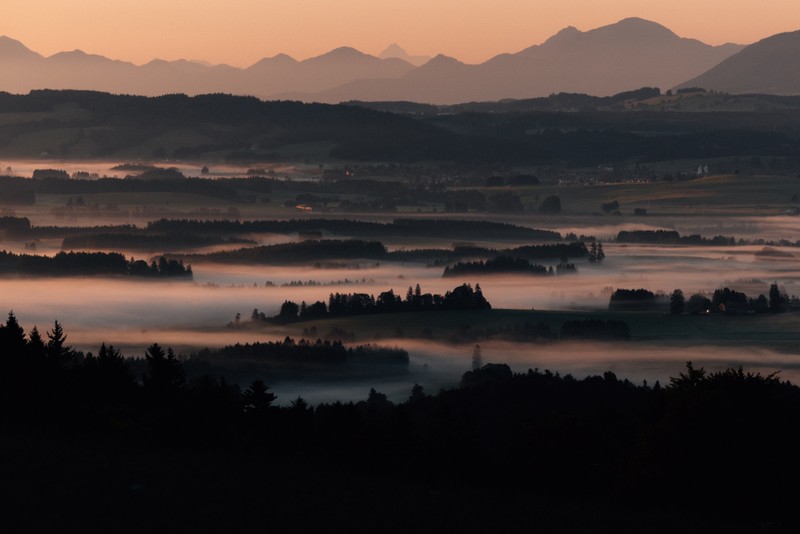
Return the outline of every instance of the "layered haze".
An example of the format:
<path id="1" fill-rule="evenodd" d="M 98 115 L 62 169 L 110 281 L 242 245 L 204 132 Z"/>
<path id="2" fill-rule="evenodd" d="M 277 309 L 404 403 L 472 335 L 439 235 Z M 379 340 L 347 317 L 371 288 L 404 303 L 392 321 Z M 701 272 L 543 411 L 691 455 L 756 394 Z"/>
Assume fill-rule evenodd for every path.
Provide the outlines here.
<path id="1" fill-rule="evenodd" d="M 704 72 L 741 49 L 741 45 L 710 46 L 697 40 L 680 37 L 662 25 L 639 18 L 630 18 L 585 32 L 569 26 L 539 45 L 529 46 L 518 52 L 500 54 L 478 64 L 467 64 L 441 53 L 429 61 L 427 56 L 411 56 L 397 45 L 390 46 L 377 57 L 349 47 L 338 47 L 324 54 L 299 61 L 283 53 L 262 59 L 245 68 L 183 60 L 170 61 L 153 60 L 141 66 L 77 50 L 57 53 L 47 57 L 32 51 L 20 42 L 7 37 L 0 38 L 0 67 L 16 74 L 3 79 L 0 89 L 22 94 L 34 89 L 80 89 L 153 96 L 172 93 L 199 94 L 220 92 L 261 97 L 333 103 L 351 100 L 379 101 L 386 100 L 451 104 L 471 101 L 539 97 L 562 91 L 605 96 L 644 86 L 669 88 Z"/>
<path id="2" fill-rule="evenodd" d="M 553 220 L 553 228 L 561 232 L 593 233 L 603 238 L 606 257 L 602 264 L 575 259 L 578 273 L 555 276 L 473 274 L 462 278 L 442 278 L 443 267 L 424 263 L 352 260 L 314 266 L 216 264 L 200 259 L 193 263 L 193 281 L 137 281 L 124 278 L 37 278 L 5 277 L 0 279 L 1 306 L 14 312 L 25 329 L 49 330 L 56 319 L 63 323 L 71 346 L 96 353 L 101 343 L 113 344 L 129 356 L 141 357 L 146 347 L 155 342 L 185 354 L 207 347 L 281 340 L 287 335 L 302 338 L 304 329 L 315 328 L 312 339 L 336 328 L 353 335 L 352 343 L 397 346 L 409 351 L 410 363 L 407 374 L 318 381 L 280 381 L 270 385 L 284 403 L 300 395 L 313 403 L 364 398 L 372 386 L 396 400 L 403 400 L 416 382 L 430 391 L 455 385 L 469 366 L 475 341 L 480 344 L 484 362 L 506 362 L 516 371 L 547 368 L 580 377 L 610 370 L 633 381 L 664 382 L 679 371 L 687 359 L 713 370 L 740 365 L 767 373 L 780 371 L 785 379 L 800 379 L 796 354 L 800 347 L 796 314 L 731 317 L 671 317 L 659 312 L 613 316 L 630 324 L 632 340 L 624 343 L 546 341 L 512 342 L 491 338 L 462 339 L 460 331 L 479 333 L 488 327 L 512 327 L 518 324 L 544 322 L 556 334 L 565 320 L 605 313 L 614 288 L 641 289 L 667 294 L 680 287 L 687 297 L 698 292 L 708 294 L 723 287 L 745 292 L 751 299 L 766 293 L 775 281 L 787 295 L 800 295 L 800 271 L 797 247 L 771 247 L 765 255 L 763 246 L 674 246 L 614 243 L 611 238 L 617 231 L 664 226 L 624 223 L 590 226 L 591 220 Z M 419 283 L 423 292 L 443 294 L 461 283 L 479 284 L 496 313 L 482 318 L 469 313 L 437 316 L 411 313 L 400 316 L 366 316 L 285 324 L 248 323 L 254 308 L 268 316 L 276 315 L 285 301 L 326 301 L 331 293 L 364 293 L 376 296 L 390 289 L 400 296 Z M 800 218 L 789 216 L 724 219 L 701 217 L 681 219 L 672 224 L 684 234 L 693 232 L 733 234 L 748 240 L 767 235 L 774 239 L 796 237 Z M 265 376 L 253 366 L 224 370 L 230 380 L 242 383 Z M 405 238 L 389 247 L 410 249 L 431 246 L 431 241 Z M 249 236 L 260 242 L 284 242 L 297 236 L 267 234 Z M 230 328 L 238 313 L 245 327 Z M 536 260 L 545 265 L 556 265 L 559 258 Z"/>

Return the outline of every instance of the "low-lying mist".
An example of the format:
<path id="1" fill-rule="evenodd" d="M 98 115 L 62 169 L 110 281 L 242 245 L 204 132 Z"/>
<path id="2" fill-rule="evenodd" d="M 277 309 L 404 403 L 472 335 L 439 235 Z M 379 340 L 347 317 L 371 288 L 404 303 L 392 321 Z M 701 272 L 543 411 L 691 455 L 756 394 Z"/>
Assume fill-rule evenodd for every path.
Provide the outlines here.
<path id="1" fill-rule="evenodd" d="M 711 372 L 742 366 L 745 370 L 768 375 L 777 372 L 781 380 L 800 381 L 800 358 L 753 346 L 733 346 L 721 347 L 709 346 L 683 347 L 639 342 L 619 343 L 587 342 L 557 342 L 534 344 L 490 341 L 479 344 L 482 363 L 507 363 L 514 372 L 525 372 L 529 369 L 549 370 L 562 375 L 571 374 L 577 378 L 600 374 L 609 371 L 636 384 L 642 384 L 645 380 L 651 387 L 658 381 L 663 386 L 683 372 L 687 361 L 692 361 L 696 369 L 702 367 Z M 271 383 L 270 387 L 278 396 L 278 403 L 285 404 L 300 396 L 312 403 L 365 400 L 371 387 L 385 394 L 394 402 L 406 401 L 414 384 L 420 384 L 428 394 L 456 386 L 464 373 L 471 368 L 475 345 L 454 345 L 407 339 L 387 339 L 376 342 L 382 345 L 402 347 L 408 351 L 411 361 L 408 374 L 404 377 L 376 378 L 358 381 L 296 381 Z M 253 374 L 251 379 L 264 378 L 269 382 L 269 377 L 260 377 Z"/>
<path id="2" fill-rule="evenodd" d="M 606 259 L 599 265 L 577 260 L 578 273 L 558 276 L 502 275 L 473 275 L 469 279 L 441 278 L 442 268 L 409 263 L 363 261 L 330 267 L 217 265 L 201 263 L 194 266 L 194 282 L 144 281 L 121 278 L 0 278 L 0 310 L 13 310 L 27 331 L 36 324 L 42 332 L 50 329 L 55 318 L 63 324 L 70 344 L 79 350 L 96 352 L 102 341 L 120 347 L 127 356 L 143 356 L 145 347 L 155 342 L 187 354 L 194 349 L 230 344 L 283 339 L 288 330 L 278 325 L 259 330 L 225 328 L 238 312 L 245 321 L 255 308 L 269 316 L 277 314 L 283 301 L 327 301 L 329 293 L 367 293 L 375 296 L 389 289 L 402 296 L 419 282 L 423 292 L 444 293 L 463 283 L 480 284 L 484 294 L 494 308 L 528 309 L 606 309 L 613 288 L 641 288 L 668 293 L 679 287 L 687 294 L 727 287 L 755 296 L 768 292 L 769 284 L 775 281 L 790 294 L 800 294 L 800 267 L 795 260 L 800 251 L 792 247 L 779 248 L 787 257 L 757 255 L 760 246 L 720 247 L 622 245 L 606 244 Z M 495 342 L 481 343 L 484 362 L 507 362 L 518 372 L 534 366 L 579 376 L 610 370 L 630 380 L 664 381 L 680 372 L 687 359 L 714 369 L 736 364 L 764 372 L 779 370 L 785 379 L 798 378 L 795 357 L 760 348 L 756 338 L 747 346 L 681 348 L 659 344 L 657 338 L 651 342 L 633 342 L 621 344 L 581 343 L 518 344 Z M 379 341 L 409 349 L 412 361 L 408 379 L 356 384 L 346 398 L 361 399 L 373 385 L 395 399 L 404 398 L 415 382 L 434 389 L 456 383 L 469 366 L 473 347 L 400 339 Z M 286 384 L 274 386 L 282 398 L 301 395 L 315 401 L 343 398 L 343 384 Z"/>
<path id="3" fill-rule="evenodd" d="M 70 329 L 99 330 L 113 339 L 116 332 L 140 331 L 144 329 L 199 328 L 222 328 L 238 313 L 247 318 L 255 307 L 268 315 L 275 315 L 285 300 L 313 302 L 326 299 L 333 292 L 378 294 L 389 289 L 402 296 L 419 282 L 423 292 L 442 294 L 463 283 L 480 283 L 484 294 L 494 308 L 531 309 L 606 309 L 613 288 L 641 288 L 668 293 L 679 287 L 688 295 L 700 291 L 710 292 L 723 286 L 746 292 L 753 297 L 768 291 L 769 284 L 776 280 L 789 294 L 800 294 L 800 266 L 791 259 L 756 256 L 761 247 L 706 247 L 627 245 L 606 246 L 606 258 L 600 265 L 577 260 L 578 273 L 558 276 L 504 275 L 472 275 L 467 279 L 441 278 L 442 268 L 414 264 L 359 262 L 359 267 L 320 268 L 296 266 L 255 266 L 199 264 L 194 267 L 194 282 L 139 281 L 120 278 L 0 278 L 0 306 L 16 313 L 24 323 L 46 325 L 57 319 Z M 793 255 L 800 252 L 787 247 L 781 250 Z"/>

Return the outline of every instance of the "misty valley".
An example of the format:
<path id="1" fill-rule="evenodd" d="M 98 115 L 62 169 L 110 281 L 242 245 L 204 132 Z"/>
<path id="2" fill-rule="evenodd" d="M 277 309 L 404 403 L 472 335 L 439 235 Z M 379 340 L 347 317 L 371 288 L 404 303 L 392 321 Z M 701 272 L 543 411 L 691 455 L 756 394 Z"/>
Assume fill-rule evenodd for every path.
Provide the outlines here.
<path id="1" fill-rule="evenodd" d="M 664 186 L 663 180 L 576 183 L 511 186 L 492 178 L 468 188 L 456 179 L 438 184 L 443 202 L 416 209 L 399 206 L 388 212 L 337 212 L 334 200 L 324 207 L 296 202 L 321 190 L 344 189 L 338 182 L 375 183 L 375 193 L 364 193 L 362 203 L 385 194 L 380 183 L 410 198 L 425 180 L 399 180 L 378 176 L 325 178 L 325 169 L 296 167 L 288 177 L 267 179 L 232 177 L 203 178 L 198 165 L 197 178 L 89 178 L 74 170 L 75 178 L 4 178 L 7 191 L 29 192 L 32 198 L 7 205 L 0 223 L 6 250 L 0 258 L 1 283 L 7 306 L 28 329 L 62 321 L 73 347 L 83 353 L 96 353 L 101 343 L 113 343 L 126 357 L 140 359 L 151 342 L 174 348 L 178 356 L 195 362 L 201 353 L 240 343 L 277 342 L 285 338 L 398 347 L 410 354 L 403 373 L 389 369 L 385 383 L 341 373 L 318 383 L 313 372 L 270 377 L 269 365 L 259 369 L 257 357 L 239 369 L 228 361 L 217 370 L 207 360 L 198 367 L 243 383 L 266 378 L 285 404 L 298 395 L 313 401 L 357 400 L 376 385 L 397 401 L 416 383 L 433 389 L 453 385 L 470 366 L 473 346 L 480 345 L 485 362 L 508 363 L 518 372 L 537 367 L 586 374 L 612 370 L 637 381 L 664 382 L 688 359 L 713 369 L 739 365 L 796 380 L 797 368 L 791 355 L 799 348 L 791 326 L 800 289 L 795 260 L 800 244 L 792 240 L 797 220 L 790 212 L 796 178 L 774 175 L 761 178 L 780 188 L 772 193 L 779 200 L 774 207 L 751 206 L 746 214 L 734 199 L 750 180 L 701 176 Z M 776 283 L 782 299 L 779 313 L 768 305 L 720 310 L 720 303 L 670 316 L 669 297 L 675 291 L 709 298 L 724 288 L 765 300 Z M 448 194 L 490 197 L 499 193 L 516 196 L 521 205 L 556 192 L 562 209 L 556 214 L 527 209 L 506 214 L 447 205 Z M 566 322 L 582 320 L 620 320 L 630 327 L 624 341 L 589 335 L 586 341 L 569 340 L 570 352 L 564 352 L 561 332 Z M 464 284 L 482 289 L 492 309 L 479 313 L 442 305 L 443 295 Z M 644 289 L 658 296 L 662 305 L 627 309 L 612 306 L 615 291 Z M 334 294 L 366 298 L 363 312 L 333 313 Z M 111 200 L 121 215 L 104 225 L 93 224 L 94 205 Z M 269 193 L 271 200 L 252 205 L 250 187 Z M 167 205 L 183 218 L 158 218 Z M 297 308 L 290 319 L 283 309 L 289 302 Z M 647 203 L 647 216 L 632 214 Z M 589 194 L 601 199 L 595 206 L 588 204 Z M 412 304 L 405 314 L 395 302 Z M 352 389 L 343 399 L 344 383 Z"/>
<path id="2" fill-rule="evenodd" d="M 437 526 L 517 528 L 537 513 L 540 527 L 586 530 L 598 521 L 628 530 L 661 515 L 680 493 L 699 532 L 716 525 L 760 524 L 774 512 L 778 533 L 793 520 L 765 457 L 780 463 L 787 477 L 797 477 L 795 422 L 800 411 L 800 111 L 796 97 L 740 96 L 755 108 L 729 110 L 730 97 L 692 88 L 669 96 L 644 88 L 604 99 L 574 95 L 418 110 L 408 103 L 300 104 L 225 95 L 137 97 L 78 91 L 34 91 L 27 95 L 0 94 L 0 328 L 2 420 L 11 430 L 3 445 L 19 459 L 49 458 L 33 468 L 10 466 L 10 480 L 27 480 L 23 495 L 52 469 L 64 486 L 51 493 L 114 502 L 98 514 L 105 520 L 133 513 L 121 502 L 151 503 L 162 499 L 184 507 L 209 494 L 231 515 L 230 524 L 204 509 L 182 526 L 198 531 L 245 527 L 256 522 L 289 529 L 305 507 L 293 494 L 309 494 L 318 513 L 302 523 L 320 528 L 328 515 L 369 508 L 355 523 L 375 528 L 391 501 L 410 510 L 392 526 L 402 532 L 431 517 Z M 682 515 L 669 517 L 663 531 L 680 528 Z"/>

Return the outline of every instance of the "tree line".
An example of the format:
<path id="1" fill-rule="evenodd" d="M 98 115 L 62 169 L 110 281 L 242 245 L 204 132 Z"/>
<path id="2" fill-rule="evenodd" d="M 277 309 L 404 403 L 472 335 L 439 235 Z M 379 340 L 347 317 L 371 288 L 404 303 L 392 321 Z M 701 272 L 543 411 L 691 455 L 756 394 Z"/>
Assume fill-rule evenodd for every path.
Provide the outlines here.
<path id="1" fill-rule="evenodd" d="M 228 235 L 256 233 L 287 233 L 316 231 L 367 238 L 372 237 L 439 237 L 457 239 L 472 239 L 476 234 L 486 238 L 515 238 L 548 241 L 559 241 L 562 237 L 560 233 L 548 230 L 529 228 L 511 224 L 488 221 L 437 219 L 409 219 L 399 218 L 387 223 L 383 223 L 342 219 L 308 219 L 243 221 L 219 220 L 162 219 L 149 222 L 146 228 L 154 232 L 195 233 L 203 234 L 222 233 Z"/>
<path id="2" fill-rule="evenodd" d="M 491 259 L 485 260 L 458 262 L 450 266 L 445 266 L 442 276 L 444 278 L 460 276 L 467 274 L 520 274 L 543 275 L 563 274 L 577 270 L 574 264 L 562 262 L 557 265 L 557 271 L 553 269 L 552 264 L 549 268 L 537 263 L 532 263 L 522 258 L 502 255 Z"/>
<path id="3" fill-rule="evenodd" d="M 127 259 L 121 253 L 89 252 L 68 252 L 60 251 L 51 257 L 38 255 L 20 254 L 0 250 L 0 273 L 15 274 L 34 276 L 85 276 L 94 275 L 146 277 L 164 278 L 173 277 L 191 279 L 193 275 L 191 265 L 184 265 L 183 260 L 168 259 L 164 256 L 153 258 L 149 264 L 145 260 Z"/>
<path id="4" fill-rule="evenodd" d="M 685 313 L 690 315 L 711 314 L 726 314 L 730 315 L 751 314 L 770 314 L 781 313 L 786 311 L 800 309 L 800 300 L 795 296 L 790 296 L 774 282 L 769 287 L 768 296 L 761 294 L 754 298 L 748 297 L 745 293 L 730 289 L 726 287 L 716 290 L 709 296 L 704 293 L 695 293 L 686 298 L 682 289 L 676 289 L 669 295 L 669 309 L 671 314 L 680 315 Z"/>
<path id="5" fill-rule="evenodd" d="M 364 293 L 331 293 L 327 302 L 317 301 L 308 305 L 304 300 L 300 304 L 287 300 L 282 304 L 278 314 L 270 317 L 254 308 L 250 318 L 252 323 L 265 322 L 287 323 L 299 321 L 358 315 L 407 312 L 456 310 L 474 310 L 491 309 L 491 305 L 484 296 L 478 283 L 474 288 L 469 284 L 465 283 L 444 294 L 423 293 L 418 283 L 415 288 L 409 287 L 404 300 L 391 289 L 380 293 L 377 298 L 373 295 Z"/>
<path id="6" fill-rule="evenodd" d="M 709 238 L 703 237 L 698 234 L 683 236 L 677 231 L 667 230 L 631 230 L 631 231 L 619 231 L 615 240 L 619 243 L 636 243 L 659 244 L 699 245 L 722 246 L 729 246 L 736 245 L 738 241 L 733 237 L 728 237 L 719 235 Z"/>
<path id="7" fill-rule="evenodd" d="M 760 294 L 756 297 L 748 297 L 745 293 L 725 287 L 714 290 L 711 294 L 700 292 L 691 294 L 688 298 L 680 288 L 676 289 L 669 295 L 659 292 L 655 293 L 644 288 L 634 289 L 615 289 L 609 300 L 609 311 L 668 311 L 674 315 L 687 314 L 691 315 L 722 314 L 732 315 L 781 313 L 786 311 L 800 309 L 800 299 L 793 295 L 791 297 L 774 281 L 769 287 L 768 295 Z"/>

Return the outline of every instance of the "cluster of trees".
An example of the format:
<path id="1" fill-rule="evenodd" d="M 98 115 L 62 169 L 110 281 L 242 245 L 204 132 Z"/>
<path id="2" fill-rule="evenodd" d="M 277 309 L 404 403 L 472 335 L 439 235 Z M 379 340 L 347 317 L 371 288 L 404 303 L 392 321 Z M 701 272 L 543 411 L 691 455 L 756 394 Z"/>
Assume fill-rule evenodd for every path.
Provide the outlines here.
<path id="1" fill-rule="evenodd" d="M 588 260 L 593 263 L 597 263 L 602 262 L 605 258 L 605 253 L 603 249 L 602 245 L 603 244 L 593 240 L 590 247 L 588 254 Z"/>
<path id="2" fill-rule="evenodd" d="M 718 235 L 711 238 L 706 238 L 696 234 L 685 236 L 681 236 L 679 232 L 670 230 L 633 230 L 618 232 L 616 241 L 620 243 L 674 244 L 693 245 L 731 246 L 737 243 L 735 238 Z"/>
<path id="3" fill-rule="evenodd" d="M 0 232 L 3 232 L 7 236 L 11 237 L 26 236 L 31 228 L 30 220 L 26 217 L 2 216 L 4 217 L 0 217 Z"/>
<path id="4" fill-rule="evenodd" d="M 211 261 L 229 263 L 278 264 L 285 264 L 311 262 L 327 259 L 385 259 L 387 255 L 386 247 L 380 241 L 368 241 L 356 239 L 338 240 L 309 240 L 297 242 L 253 247 L 229 251 L 223 251 L 200 255 L 189 256 L 204 259 Z"/>
<path id="5" fill-rule="evenodd" d="M 171 349 L 165 350 L 157 344 L 150 345 L 145 354 L 145 372 L 138 378 L 131 370 L 132 361 L 126 359 L 112 346 L 101 345 L 97 355 L 77 351 L 67 344 L 67 336 L 57 320 L 44 338 L 35 326 L 27 335 L 11 311 L 5 324 L 0 326 L 0 349 L 4 371 L 0 376 L 0 417 L 21 425 L 49 423 L 64 429 L 85 428 L 96 424 L 99 430 L 132 407 L 155 417 L 160 409 L 173 405 L 184 392 L 187 381 L 182 366 Z"/>
<path id="6" fill-rule="evenodd" d="M 401 237 L 433 237 L 453 239 L 473 239 L 477 234 L 486 239 L 527 239 L 533 241 L 560 241 L 563 237 L 557 232 L 489 221 L 441 219 L 406 219 L 400 218 L 388 223 L 383 223 L 345 219 L 306 219 L 237 221 L 229 220 L 213 220 L 161 219 L 147 223 L 147 229 L 154 232 L 165 232 L 183 234 L 221 234 L 230 235 L 260 233 L 291 233 L 322 232 L 366 238 Z"/>
<path id="7" fill-rule="evenodd" d="M 544 259 L 560 259 L 561 263 L 566 263 L 569 258 L 580 258 L 588 256 L 588 250 L 583 242 L 572 242 L 570 243 L 554 243 L 535 245 L 527 245 L 501 250 L 470 245 L 457 245 L 452 249 L 425 249 L 395 250 L 387 253 L 387 259 L 397 261 L 412 261 L 433 260 L 434 265 L 448 264 L 462 258 L 491 257 L 503 256 L 525 260 Z"/>
<path id="8" fill-rule="evenodd" d="M 82 234 L 64 237 L 62 244 L 62 249 L 106 249 L 147 250 L 171 250 L 210 246 L 223 244 L 230 245 L 243 245 L 256 244 L 255 241 L 243 238 L 188 234 L 157 234 L 149 233 L 136 229 L 118 228 L 111 233 L 99 232 Z"/>
<path id="9" fill-rule="evenodd" d="M 618 212 L 620 205 L 618 201 L 614 199 L 614 201 L 603 203 L 601 203 L 601 207 L 602 211 L 607 212 Z"/>
<path id="10" fill-rule="evenodd" d="M 371 345 L 362 345 L 345 347 L 340 339 L 295 340 L 287 336 L 282 342 L 260 342 L 230 345 L 217 349 L 205 349 L 190 354 L 185 366 L 191 369 L 208 364 L 219 370 L 246 363 L 251 366 L 257 366 L 260 371 L 275 381 L 285 379 L 306 379 L 310 376 L 320 377 L 320 373 L 346 374 L 346 378 L 352 378 L 358 367 L 363 368 L 382 368 L 382 373 L 406 373 L 410 355 L 404 349 Z"/>
<path id="11" fill-rule="evenodd" d="M 116 253 L 92 252 L 59 252 L 52 257 L 36 255 L 22 254 L 0 251 L 0 273 L 16 274 L 36 276 L 77 276 L 100 275 L 121 275 L 143 277 L 181 277 L 191 279 L 193 275 L 191 265 L 183 265 L 183 260 L 169 259 L 163 256 L 153 259 L 149 264 L 144 260 L 127 259 L 122 254 Z"/>
<path id="12" fill-rule="evenodd" d="M 454 277 L 469 274 L 490 274 L 513 273 L 522 274 L 545 275 L 574 273 L 578 270 L 573 263 L 561 262 L 553 269 L 552 265 L 548 268 L 540 264 L 530 262 L 520 257 L 502 255 L 495 258 L 486 260 L 458 262 L 450 266 L 446 266 L 441 277 Z"/>
<path id="13" fill-rule="evenodd" d="M 442 275 L 443 278 L 461 276 L 467 274 L 489 274 L 512 273 L 540 275 L 555 274 L 551 265 L 549 269 L 540 264 L 532 263 L 522 258 L 507 256 L 500 256 L 484 261 L 481 260 L 469 262 L 458 262 L 451 266 L 446 266 Z"/>
<path id="14" fill-rule="evenodd" d="M 681 289 L 676 289 L 668 296 L 662 292 L 654 293 L 645 289 L 616 289 L 610 298 L 609 311 L 668 311 L 674 315 L 688 314 L 693 315 L 724 313 L 730 315 L 749 314 L 779 313 L 800 307 L 800 299 L 794 296 L 790 297 L 777 283 L 772 283 L 769 288 L 768 295 L 761 294 L 755 298 L 749 297 L 744 293 L 725 287 L 714 291 L 711 295 L 701 292 L 692 294 L 687 298 Z"/>
<path id="15" fill-rule="evenodd" d="M 377 298 L 372 295 L 364 293 L 331 293 L 327 303 L 320 301 L 308 304 L 304 301 L 299 304 L 288 300 L 283 303 L 278 314 L 271 318 L 254 308 L 251 316 L 251 321 L 272 321 L 281 323 L 346 316 L 383 313 L 452 310 L 469 310 L 490 309 L 491 305 L 484 296 L 479 284 L 473 286 L 465 283 L 444 294 L 423 293 L 418 283 L 415 288 L 409 287 L 405 299 L 395 294 L 393 289 L 380 293 Z"/>
<path id="16" fill-rule="evenodd" d="M 716 313 L 722 313 L 731 315 L 748 314 L 780 313 L 800 306 L 800 301 L 795 297 L 789 297 L 787 293 L 779 287 L 777 283 L 772 283 L 769 288 L 768 295 L 760 294 L 756 298 L 748 297 L 745 293 L 733 290 L 726 287 L 714 291 L 710 298 L 704 293 L 694 293 L 687 299 L 681 289 L 675 289 L 670 296 L 670 313 L 674 315 L 688 314 L 693 315 Z"/>
<path id="17" fill-rule="evenodd" d="M 654 293 L 641 287 L 640 289 L 616 289 L 610 297 L 608 309 L 611 311 L 665 311 L 668 300 L 666 295 L 662 293 Z"/>
<path id="18" fill-rule="evenodd" d="M 557 195 L 552 195 L 545 198 L 542 202 L 538 209 L 538 212 L 544 214 L 559 214 L 562 208 L 560 199 Z"/>

